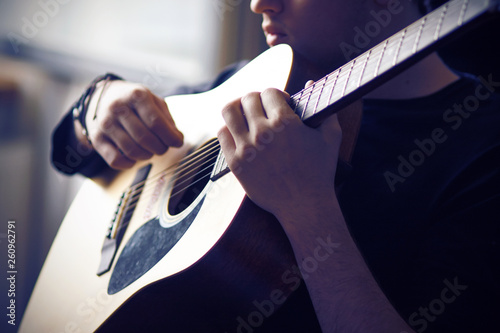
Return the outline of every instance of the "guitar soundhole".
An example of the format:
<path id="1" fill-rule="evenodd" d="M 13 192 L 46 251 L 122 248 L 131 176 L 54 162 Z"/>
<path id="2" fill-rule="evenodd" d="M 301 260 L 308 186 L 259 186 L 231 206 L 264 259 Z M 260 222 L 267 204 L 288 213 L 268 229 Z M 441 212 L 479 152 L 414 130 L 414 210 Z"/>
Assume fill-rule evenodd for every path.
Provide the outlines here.
<path id="1" fill-rule="evenodd" d="M 171 192 L 167 208 L 170 215 L 174 216 L 182 212 L 193 203 L 203 190 L 209 180 L 220 149 L 217 139 L 212 139 L 189 155 L 182 161 L 177 170 L 176 180 Z"/>

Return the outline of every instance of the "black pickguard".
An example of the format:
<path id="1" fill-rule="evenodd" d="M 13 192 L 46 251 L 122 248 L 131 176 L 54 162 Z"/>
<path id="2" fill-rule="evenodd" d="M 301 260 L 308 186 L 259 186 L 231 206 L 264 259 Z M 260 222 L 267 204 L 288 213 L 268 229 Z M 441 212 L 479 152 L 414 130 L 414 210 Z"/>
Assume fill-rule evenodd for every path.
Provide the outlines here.
<path id="1" fill-rule="evenodd" d="M 204 196 L 200 201 L 184 219 L 173 226 L 166 228 L 160 225 L 159 218 L 155 218 L 149 221 L 142 226 L 134 233 L 125 246 L 118 260 L 111 276 L 108 288 L 108 294 L 115 294 L 135 281 L 148 271 L 167 254 L 186 232 L 196 217 L 205 199 Z"/>

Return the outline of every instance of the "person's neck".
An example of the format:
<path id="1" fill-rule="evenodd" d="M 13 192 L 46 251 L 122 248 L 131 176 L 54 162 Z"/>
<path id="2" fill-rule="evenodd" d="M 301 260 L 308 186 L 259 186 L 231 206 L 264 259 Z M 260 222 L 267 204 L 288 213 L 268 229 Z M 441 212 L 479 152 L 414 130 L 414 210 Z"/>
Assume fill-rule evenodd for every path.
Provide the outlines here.
<path id="1" fill-rule="evenodd" d="M 289 78 L 286 91 L 290 94 L 294 94 L 305 88 L 304 87 L 309 80 L 316 81 L 320 79 L 331 72 L 337 68 L 323 69 L 316 66 L 300 54 L 294 51 L 293 65 L 290 77 Z"/>
<path id="2" fill-rule="evenodd" d="M 366 95 L 365 98 L 376 99 L 407 99 L 427 96 L 440 90 L 452 83 L 456 81 L 459 77 L 446 66 L 435 52 L 434 52 L 419 62 Z"/>

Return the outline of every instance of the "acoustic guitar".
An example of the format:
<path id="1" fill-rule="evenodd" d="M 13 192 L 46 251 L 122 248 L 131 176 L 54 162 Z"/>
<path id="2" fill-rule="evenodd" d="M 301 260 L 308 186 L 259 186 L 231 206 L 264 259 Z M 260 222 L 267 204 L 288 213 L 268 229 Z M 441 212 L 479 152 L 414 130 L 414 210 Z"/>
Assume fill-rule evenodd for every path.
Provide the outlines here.
<path id="1" fill-rule="evenodd" d="M 260 55 L 222 85 L 206 93 L 168 97 L 166 101 L 179 129 L 185 134 L 185 144 L 179 148 L 171 148 L 164 154 L 138 164 L 132 169 L 86 181 L 69 209 L 52 246 L 33 292 L 20 328 L 20 332 L 187 332 L 253 332 L 292 298 L 302 283 L 289 242 L 279 223 L 268 213 L 259 209 L 248 199 L 233 173 L 228 169 L 216 138 L 217 131 L 224 125 L 220 110 L 226 103 L 251 91 L 261 91 L 270 87 L 285 89 L 292 67 L 293 52 L 287 45 L 278 45 Z M 325 118 L 342 109 L 374 88 L 429 54 L 445 41 L 497 12 L 499 2 L 486 0 L 456 0 L 449 2 L 290 98 L 290 105 L 307 125 L 316 126 Z M 312 310 L 307 295 L 295 303 Z"/>

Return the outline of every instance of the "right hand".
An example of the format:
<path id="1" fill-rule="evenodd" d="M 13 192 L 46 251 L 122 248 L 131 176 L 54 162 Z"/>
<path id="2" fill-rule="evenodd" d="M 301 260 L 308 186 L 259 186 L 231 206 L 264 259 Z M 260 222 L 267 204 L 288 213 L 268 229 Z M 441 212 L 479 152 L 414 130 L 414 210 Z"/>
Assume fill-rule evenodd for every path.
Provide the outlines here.
<path id="1" fill-rule="evenodd" d="M 132 167 L 137 161 L 149 159 L 155 154 L 160 155 L 166 152 L 169 146 L 180 147 L 183 142 L 183 134 L 177 129 L 166 104 L 163 99 L 155 95 L 142 85 L 125 81 L 110 81 L 102 92 L 103 84 L 99 85 L 92 97 L 86 117 L 86 123 L 89 137 L 94 148 L 113 169 L 124 169 Z"/>

